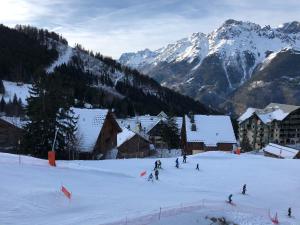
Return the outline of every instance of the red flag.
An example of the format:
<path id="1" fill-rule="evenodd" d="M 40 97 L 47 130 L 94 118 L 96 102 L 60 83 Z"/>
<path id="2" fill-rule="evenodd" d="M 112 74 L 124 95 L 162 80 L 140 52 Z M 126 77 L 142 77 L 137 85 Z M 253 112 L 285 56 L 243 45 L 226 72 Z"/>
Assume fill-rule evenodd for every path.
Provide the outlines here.
<path id="1" fill-rule="evenodd" d="M 274 218 L 273 219 L 270 213 L 270 209 L 269 211 L 269 217 L 273 224 L 279 224 L 279 220 L 278 219 L 277 213 L 276 213 Z"/>
<path id="2" fill-rule="evenodd" d="M 140 175 L 141 177 L 146 175 L 147 172 L 145 171 L 141 172 Z"/>
<path id="3" fill-rule="evenodd" d="M 62 185 L 61 190 L 67 198 L 71 199 L 71 193 L 63 186 Z"/>
<path id="4" fill-rule="evenodd" d="M 275 224 L 279 224 L 277 213 L 276 214 L 274 218 L 272 218 L 272 222 Z"/>

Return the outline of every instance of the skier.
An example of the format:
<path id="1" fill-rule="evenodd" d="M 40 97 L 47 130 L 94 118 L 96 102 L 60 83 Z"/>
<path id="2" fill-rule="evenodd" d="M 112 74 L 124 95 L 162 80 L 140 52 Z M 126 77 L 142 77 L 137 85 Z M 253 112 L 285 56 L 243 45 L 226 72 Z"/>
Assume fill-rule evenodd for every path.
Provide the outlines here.
<path id="1" fill-rule="evenodd" d="M 291 207 L 289 207 L 288 210 L 288 217 L 292 217 Z"/>
<path id="2" fill-rule="evenodd" d="M 246 183 L 245 185 L 244 183 L 242 193 L 244 196 L 246 193 L 246 189 L 247 191 L 246 187 Z"/>
<path id="3" fill-rule="evenodd" d="M 196 170 L 200 171 L 199 170 L 199 164 L 197 162 Z"/>
<path id="4" fill-rule="evenodd" d="M 158 167 L 158 161 L 156 159 L 155 164 L 154 170 L 156 170 Z"/>
<path id="5" fill-rule="evenodd" d="M 230 203 L 231 205 L 232 201 L 232 196 L 234 195 L 230 194 L 228 198 L 228 203 Z"/>
<path id="6" fill-rule="evenodd" d="M 183 163 L 186 163 L 186 159 L 187 159 L 186 153 L 184 153 L 183 158 Z"/>
<path id="7" fill-rule="evenodd" d="M 179 168 L 179 162 L 178 157 L 175 162 L 176 162 L 176 168 Z"/>
<path id="8" fill-rule="evenodd" d="M 160 169 L 161 169 L 161 161 L 159 159 L 157 163 L 157 168 Z"/>
<path id="9" fill-rule="evenodd" d="M 148 178 L 148 181 L 152 181 L 153 183 L 153 174 L 151 172 Z"/>
<path id="10" fill-rule="evenodd" d="M 155 171 L 155 177 L 157 181 L 158 179 L 159 172 L 157 168 Z"/>

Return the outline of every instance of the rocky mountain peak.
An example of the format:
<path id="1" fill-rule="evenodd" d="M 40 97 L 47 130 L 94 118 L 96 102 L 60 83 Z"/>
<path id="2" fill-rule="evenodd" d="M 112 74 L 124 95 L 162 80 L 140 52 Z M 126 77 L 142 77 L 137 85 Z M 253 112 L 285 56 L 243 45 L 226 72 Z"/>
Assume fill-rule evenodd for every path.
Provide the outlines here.
<path id="1" fill-rule="evenodd" d="M 300 22 L 296 21 L 292 21 L 292 22 L 285 23 L 281 25 L 277 28 L 277 30 L 284 33 L 291 34 L 299 33 L 300 31 Z"/>

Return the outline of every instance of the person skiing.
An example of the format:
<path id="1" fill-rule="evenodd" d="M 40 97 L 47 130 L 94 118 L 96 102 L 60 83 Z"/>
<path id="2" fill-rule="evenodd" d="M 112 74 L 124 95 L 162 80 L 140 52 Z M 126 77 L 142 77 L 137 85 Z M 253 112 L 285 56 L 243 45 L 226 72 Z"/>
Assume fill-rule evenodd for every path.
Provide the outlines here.
<path id="1" fill-rule="evenodd" d="M 179 162 L 178 157 L 175 162 L 176 162 L 176 168 L 179 168 Z"/>
<path id="2" fill-rule="evenodd" d="M 199 164 L 197 162 L 196 170 L 200 171 L 199 170 Z"/>
<path id="3" fill-rule="evenodd" d="M 152 181 L 153 183 L 153 174 L 151 172 L 148 178 L 148 181 Z"/>
<path id="4" fill-rule="evenodd" d="M 160 169 L 161 169 L 161 161 L 159 159 L 157 163 L 157 168 Z"/>
<path id="5" fill-rule="evenodd" d="M 288 217 L 292 217 L 291 207 L 289 207 L 288 210 Z"/>
<path id="6" fill-rule="evenodd" d="M 231 205 L 232 201 L 232 196 L 234 195 L 230 194 L 228 198 L 228 203 L 230 203 Z"/>
<path id="7" fill-rule="evenodd" d="M 155 177 L 157 181 L 158 179 L 159 172 L 157 168 L 155 171 Z"/>
<path id="8" fill-rule="evenodd" d="M 186 159 L 187 159 L 186 153 L 184 153 L 183 158 L 183 163 L 186 163 Z"/>
<path id="9" fill-rule="evenodd" d="M 158 161 L 156 159 L 155 164 L 154 170 L 156 170 L 158 167 Z"/>
<path id="10" fill-rule="evenodd" d="M 246 183 L 245 185 L 244 183 L 242 193 L 244 196 L 246 193 L 246 189 L 247 191 L 246 187 Z"/>

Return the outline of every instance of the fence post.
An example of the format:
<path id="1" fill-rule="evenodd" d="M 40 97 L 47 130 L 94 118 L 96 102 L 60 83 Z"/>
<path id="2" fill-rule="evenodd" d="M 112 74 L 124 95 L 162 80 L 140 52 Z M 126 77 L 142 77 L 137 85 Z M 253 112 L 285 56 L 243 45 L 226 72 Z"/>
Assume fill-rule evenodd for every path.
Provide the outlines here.
<path id="1" fill-rule="evenodd" d="M 159 217 L 159 221 L 161 217 L 161 212 L 162 208 L 160 206 Z"/>

